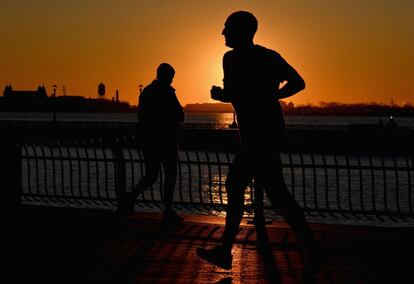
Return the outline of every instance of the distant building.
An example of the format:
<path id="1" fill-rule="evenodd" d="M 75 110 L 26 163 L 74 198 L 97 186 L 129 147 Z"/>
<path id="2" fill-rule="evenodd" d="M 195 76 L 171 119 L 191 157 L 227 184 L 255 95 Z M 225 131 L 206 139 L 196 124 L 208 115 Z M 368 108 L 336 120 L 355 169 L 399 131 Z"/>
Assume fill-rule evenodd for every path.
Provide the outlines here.
<path id="1" fill-rule="evenodd" d="M 68 96 L 67 95 L 65 96 L 57 96 L 55 99 L 56 102 L 74 103 L 81 103 L 85 101 L 85 98 L 82 96 L 76 96 L 72 95 Z"/>
<path id="2" fill-rule="evenodd" d="M 6 111 L 9 112 L 19 111 L 32 112 L 94 112 L 130 112 L 135 110 L 127 103 L 119 101 L 119 91 L 117 90 L 115 99 L 114 97 L 112 101 L 101 97 L 101 98 L 92 99 L 92 98 L 87 99 L 83 96 L 71 95 L 65 95 L 65 90 L 62 96 L 56 96 L 56 86 L 53 86 L 54 89 L 50 97 L 48 97 L 44 86 L 39 86 L 37 90 L 13 90 L 12 86 L 8 85 L 4 88 L 3 96 L 0 95 L 0 112 Z M 105 91 L 102 83 L 100 94 L 104 95 Z"/>
<path id="3" fill-rule="evenodd" d="M 37 90 L 13 90 L 11 85 L 9 85 L 5 87 L 4 92 L 2 96 L 12 98 L 10 97 L 19 98 L 47 98 L 47 94 L 46 90 L 44 86 L 39 86 Z"/>

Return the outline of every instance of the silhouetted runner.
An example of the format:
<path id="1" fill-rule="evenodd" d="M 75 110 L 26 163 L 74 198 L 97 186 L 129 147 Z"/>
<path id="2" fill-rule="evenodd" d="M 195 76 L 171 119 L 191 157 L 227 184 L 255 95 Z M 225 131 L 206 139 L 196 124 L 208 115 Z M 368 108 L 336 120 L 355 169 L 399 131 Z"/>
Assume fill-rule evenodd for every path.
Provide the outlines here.
<path id="1" fill-rule="evenodd" d="M 266 194 L 275 210 L 279 210 L 287 222 L 309 250 L 314 252 L 318 247 L 318 243 L 307 223 L 302 209 L 288 191 L 284 181 L 280 153 L 280 147 L 283 139 L 285 126 L 282 110 L 278 100 L 289 97 L 304 89 L 305 84 L 302 78 L 277 52 L 255 44 L 253 40 L 258 24 L 254 15 L 245 11 L 233 12 L 227 19 L 222 32 L 225 38 L 225 45 L 233 49 L 225 54 L 223 60 L 224 81 L 224 88 L 213 86 L 211 90 L 211 97 L 216 100 L 231 103 L 236 113 L 239 127 L 241 146 L 229 169 L 226 184 L 228 203 L 225 227 L 221 244 L 211 249 L 198 248 L 197 253 L 203 259 L 225 269 L 230 269 L 232 265 L 232 247 L 239 229 L 244 210 L 244 192 L 249 183 L 254 179 L 259 180 L 265 189 Z M 279 85 L 286 81 L 284 86 Z"/>
<path id="2" fill-rule="evenodd" d="M 140 142 L 145 162 L 145 174 L 139 182 L 132 193 L 126 193 L 118 210 L 122 214 L 128 214 L 134 212 L 135 201 L 138 195 L 142 193 L 157 181 L 161 165 L 164 170 L 163 198 L 164 208 L 163 221 L 173 224 L 181 222 L 182 218 L 172 209 L 174 192 L 177 174 L 178 149 L 177 148 L 177 133 L 180 123 L 184 121 L 184 114 L 183 109 L 175 94 L 175 89 L 171 86 L 175 73 L 174 67 L 166 63 L 161 63 L 157 70 L 157 77 L 152 83 L 145 87 L 139 97 L 138 109 L 139 127 L 138 141 Z"/>

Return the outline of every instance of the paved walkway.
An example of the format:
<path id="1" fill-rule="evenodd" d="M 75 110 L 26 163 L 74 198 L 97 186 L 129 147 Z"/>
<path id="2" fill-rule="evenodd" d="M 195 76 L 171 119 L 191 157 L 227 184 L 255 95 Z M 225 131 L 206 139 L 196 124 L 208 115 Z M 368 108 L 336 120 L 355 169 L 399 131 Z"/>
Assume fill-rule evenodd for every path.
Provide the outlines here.
<path id="1" fill-rule="evenodd" d="M 185 222 L 181 226 L 168 231 L 161 228 L 159 224 L 160 215 L 152 213 L 139 213 L 121 220 L 107 211 L 35 207 L 23 207 L 20 212 L 10 215 L 10 238 L 5 241 L 8 261 L 3 265 L 10 274 L 3 283 L 216 283 L 402 283 L 414 283 L 412 269 L 414 230 L 410 228 L 387 228 L 340 225 L 322 225 L 312 224 L 312 228 L 331 252 L 331 256 L 325 264 L 315 269 L 309 269 L 305 264 L 303 249 L 288 226 L 281 222 L 268 225 L 265 232 L 245 223 L 242 227 L 234 251 L 233 269 L 228 271 L 213 266 L 196 257 L 195 249 L 200 246 L 215 245 L 223 229 L 223 218 L 200 216 L 185 216 Z"/>

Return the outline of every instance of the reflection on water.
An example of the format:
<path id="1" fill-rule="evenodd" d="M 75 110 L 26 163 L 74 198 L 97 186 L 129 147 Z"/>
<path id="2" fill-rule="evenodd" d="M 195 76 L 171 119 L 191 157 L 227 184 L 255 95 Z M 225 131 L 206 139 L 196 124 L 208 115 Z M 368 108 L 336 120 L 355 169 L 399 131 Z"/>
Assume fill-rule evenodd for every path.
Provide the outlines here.
<path id="1" fill-rule="evenodd" d="M 222 186 L 225 184 L 226 177 L 215 174 L 212 178 L 211 186 L 203 186 L 203 193 L 209 195 L 209 200 L 211 200 L 213 204 L 221 204 L 226 205 L 228 204 L 227 193 L 226 189 Z M 245 205 L 251 206 L 253 202 L 252 201 L 252 186 L 247 186 L 246 190 L 244 195 Z M 224 217 L 226 212 L 223 210 L 216 210 L 213 206 L 213 210 L 211 210 L 211 214 L 214 215 Z M 253 215 L 252 210 L 246 210 L 244 216 L 247 217 L 252 217 Z"/>

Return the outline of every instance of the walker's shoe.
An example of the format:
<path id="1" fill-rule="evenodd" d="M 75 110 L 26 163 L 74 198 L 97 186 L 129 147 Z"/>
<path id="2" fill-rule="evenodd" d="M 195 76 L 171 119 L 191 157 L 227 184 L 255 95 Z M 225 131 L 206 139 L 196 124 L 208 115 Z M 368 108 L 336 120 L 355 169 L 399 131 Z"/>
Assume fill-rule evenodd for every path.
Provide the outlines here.
<path id="1" fill-rule="evenodd" d="M 232 267 L 232 257 L 231 253 L 230 253 L 219 246 L 216 247 L 212 249 L 196 248 L 196 252 L 198 256 L 206 261 L 211 263 L 221 268 L 226 269 L 231 269 Z"/>

